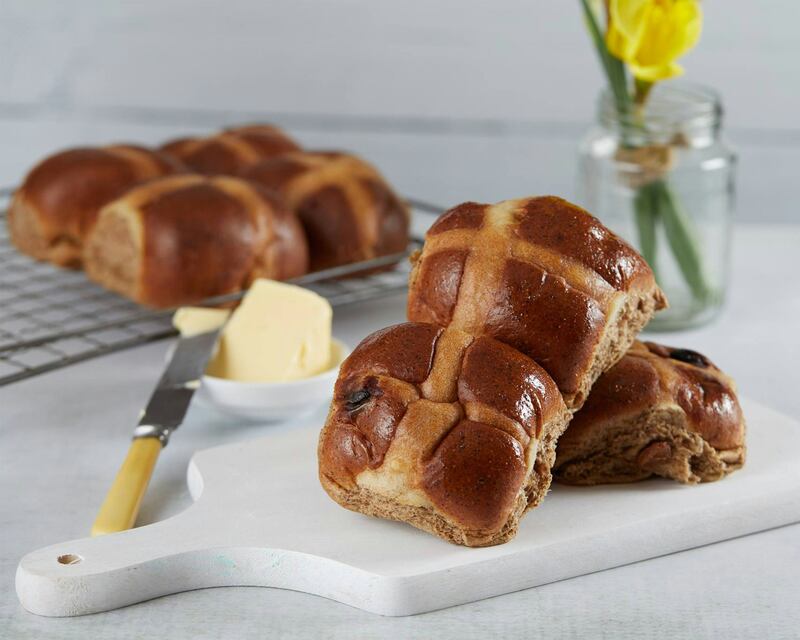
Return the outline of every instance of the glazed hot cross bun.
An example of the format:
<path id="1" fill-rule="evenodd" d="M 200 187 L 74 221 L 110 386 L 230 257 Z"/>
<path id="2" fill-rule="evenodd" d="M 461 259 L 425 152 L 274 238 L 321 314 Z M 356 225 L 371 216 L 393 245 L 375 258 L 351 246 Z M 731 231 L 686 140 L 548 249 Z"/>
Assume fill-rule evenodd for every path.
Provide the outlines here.
<path id="1" fill-rule="evenodd" d="M 428 231 L 423 249 L 415 258 L 409 284 L 408 319 L 457 328 L 473 335 L 489 335 L 520 350 L 541 365 L 556 382 L 571 410 L 581 406 L 595 379 L 621 357 L 656 310 L 666 306 L 666 300 L 644 258 L 587 212 L 560 198 L 547 196 L 509 200 L 492 205 L 469 202 L 456 206 L 441 216 Z"/>
<path id="2" fill-rule="evenodd" d="M 409 211 L 405 205 L 375 168 L 356 156 L 337 152 L 295 152 L 262 162 L 243 172 L 243 176 L 278 192 L 300 219 L 309 241 L 312 271 L 318 270 L 403 251 L 408 244 Z"/>
<path id="3" fill-rule="evenodd" d="M 98 213 L 103 206 L 134 186 L 147 180 L 186 170 L 181 163 L 168 155 L 139 146 L 122 144 L 103 147 L 75 148 L 60 152 L 46 158 L 31 170 L 15 193 L 9 209 L 8 222 L 11 240 L 19 250 L 37 259 L 50 261 L 61 266 L 80 267 L 84 241 L 96 222 Z"/>
<path id="4" fill-rule="evenodd" d="M 267 190 L 239 178 L 220 176 L 209 178 L 195 173 L 158 179 L 133 189 L 104 208 L 86 244 L 84 259 L 86 272 L 91 279 L 142 304 L 154 307 L 172 307 L 246 289 L 255 278 L 288 279 L 307 272 L 308 250 L 303 231 L 295 217 Z"/>
<path id="5" fill-rule="evenodd" d="M 288 152 L 300 150 L 300 146 L 282 130 L 276 126 L 265 124 L 254 124 L 230 128 L 206 137 L 190 137 L 173 140 L 163 145 L 160 149 L 178 159 L 195 172 L 207 175 L 237 175 L 247 168 L 265 159 Z"/>
<path id="6" fill-rule="evenodd" d="M 668 347 L 649 342 L 637 342 L 617 364 L 598 379 L 582 409 L 576 413 L 568 429 L 558 443 L 555 477 L 561 482 L 584 485 L 638 481 L 651 476 L 660 476 L 686 483 L 715 481 L 741 467 L 745 457 L 745 424 L 732 379 L 721 371 L 703 355 L 693 351 Z"/>
<path id="7" fill-rule="evenodd" d="M 554 382 L 543 369 L 525 355 L 489 337 L 475 337 L 454 329 L 443 329 L 432 324 L 404 323 L 376 332 L 364 339 L 341 366 L 329 415 L 319 439 L 319 474 L 322 485 L 333 499 L 346 508 L 377 517 L 403 521 L 455 543 L 470 546 L 501 544 L 515 536 L 522 515 L 541 501 L 550 486 L 556 440 L 563 431 L 570 415 Z"/>

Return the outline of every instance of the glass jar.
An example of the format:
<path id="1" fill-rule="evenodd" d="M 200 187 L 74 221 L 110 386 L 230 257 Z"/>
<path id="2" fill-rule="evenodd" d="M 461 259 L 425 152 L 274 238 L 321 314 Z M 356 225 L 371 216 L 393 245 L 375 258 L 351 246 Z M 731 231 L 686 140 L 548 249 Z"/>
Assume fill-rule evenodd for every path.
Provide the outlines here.
<path id="1" fill-rule="evenodd" d="M 659 284 L 669 299 L 670 308 L 657 314 L 647 329 L 674 330 L 701 325 L 713 319 L 722 307 L 728 282 L 734 191 L 735 155 L 721 137 L 722 109 L 718 93 L 704 87 L 680 83 L 655 85 L 644 107 L 622 112 L 609 91 L 602 93 L 598 102 L 598 120 L 580 145 L 578 194 L 580 203 L 639 250 L 652 266 Z"/>

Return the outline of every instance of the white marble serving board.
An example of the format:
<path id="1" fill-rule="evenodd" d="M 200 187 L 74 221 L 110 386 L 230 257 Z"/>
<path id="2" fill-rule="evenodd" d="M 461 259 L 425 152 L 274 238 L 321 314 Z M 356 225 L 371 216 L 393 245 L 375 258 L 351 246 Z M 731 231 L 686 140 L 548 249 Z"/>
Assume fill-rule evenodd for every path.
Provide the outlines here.
<path id="1" fill-rule="evenodd" d="M 721 482 L 692 487 L 656 480 L 630 485 L 589 488 L 555 487 L 543 504 L 524 519 L 518 537 L 505 545 L 475 550 L 456 546 L 402 524 L 378 520 L 344 510 L 330 500 L 317 483 L 316 444 L 319 425 L 314 424 L 259 439 L 197 452 L 188 469 L 188 483 L 195 502 L 188 510 L 164 521 L 117 534 L 62 543 L 33 552 L 21 559 L 16 576 L 17 593 L 23 606 L 33 613 L 49 616 L 72 616 L 109 610 L 168 594 L 205 587 L 250 585 L 283 588 L 312 593 L 382 615 L 409 615 L 465 603 L 759 531 L 800 520 L 800 424 L 754 402 L 743 401 L 748 424 L 748 460 L 745 468 Z M 62 565 L 57 558 L 70 555 L 81 561 Z"/>

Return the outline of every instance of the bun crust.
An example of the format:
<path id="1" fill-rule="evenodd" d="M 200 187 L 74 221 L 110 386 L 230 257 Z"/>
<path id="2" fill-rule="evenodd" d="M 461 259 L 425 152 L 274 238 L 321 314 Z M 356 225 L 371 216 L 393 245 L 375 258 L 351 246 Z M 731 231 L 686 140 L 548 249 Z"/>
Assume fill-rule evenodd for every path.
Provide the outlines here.
<path id="1" fill-rule="evenodd" d="M 8 222 L 12 241 L 19 250 L 37 259 L 50 261 L 61 266 L 80 267 L 83 243 L 94 225 L 102 207 L 134 186 L 151 179 L 183 171 L 183 165 L 166 154 L 133 145 L 116 145 L 101 148 L 76 148 L 60 152 L 48 157 L 33 168 L 15 193 L 9 209 Z"/>
<path id="2" fill-rule="evenodd" d="M 335 152 L 295 152 L 264 161 L 244 171 L 243 176 L 279 193 L 299 218 L 305 230 L 310 247 L 311 271 L 319 270 L 403 251 L 408 244 L 409 211 L 376 169 L 356 156 Z"/>
<path id="3" fill-rule="evenodd" d="M 163 151 L 178 159 L 195 172 L 207 175 L 237 175 L 247 168 L 265 159 L 300 149 L 299 145 L 278 127 L 264 124 L 254 124 L 227 129 L 211 136 L 182 138 L 170 141 L 161 147 Z"/>
<path id="4" fill-rule="evenodd" d="M 431 324 L 405 323 L 384 329 L 368 336 L 342 365 L 335 388 L 333 403 L 319 442 L 319 472 L 322 485 L 332 498 L 346 508 L 379 517 L 403 521 L 460 545 L 481 546 L 503 543 L 515 536 L 522 514 L 539 503 L 550 486 L 556 439 L 564 429 L 570 416 L 553 381 L 539 365 L 510 347 L 488 337 L 474 337 L 454 329 L 443 329 Z"/>
<path id="5" fill-rule="evenodd" d="M 93 280 L 138 302 L 153 307 L 172 307 L 246 289 L 254 279 L 261 277 L 283 280 L 301 275 L 307 271 L 308 249 L 301 227 L 295 217 L 270 193 L 258 186 L 237 178 L 220 176 L 212 178 L 190 174 L 159 179 L 133 189 L 104 208 L 94 229 L 87 241 L 84 260 L 87 275 Z"/>
<path id="6" fill-rule="evenodd" d="M 581 406 L 595 379 L 621 357 L 656 310 L 667 306 L 665 297 L 656 284 L 652 271 L 640 255 L 585 211 L 560 198 L 549 196 L 506 201 L 493 205 L 467 202 L 444 213 L 428 231 L 422 253 L 415 258 L 409 282 L 408 320 L 451 326 L 475 335 L 489 335 L 516 348 L 543 366 L 556 382 L 570 408 Z"/>
<path id="7" fill-rule="evenodd" d="M 655 475 L 687 483 L 714 481 L 741 467 L 745 457 L 745 424 L 733 381 L 702 354 L 648 342 L 637 342 L 625 356 L 596 382 L 583 408 L 576 414 L 558 445 L 555 473 L 558 480 L 569 484 L 598 484 L 636 481 Z"/>

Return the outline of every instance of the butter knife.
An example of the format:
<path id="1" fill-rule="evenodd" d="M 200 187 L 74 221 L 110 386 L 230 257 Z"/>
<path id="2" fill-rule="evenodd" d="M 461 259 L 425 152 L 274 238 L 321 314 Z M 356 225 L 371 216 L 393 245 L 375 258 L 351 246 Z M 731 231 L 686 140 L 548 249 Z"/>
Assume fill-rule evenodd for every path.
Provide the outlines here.
<path id="1" fill-rule="evenodd" d="M 142 413 L 126 457 L 100 509 L 91 531 L 92 537 L 129 529 L 134 525 L 141 503 L 160 452 L 168 443 L 171 435 L 181 424 L 214 350 L 222 327 L 213 331 L 179 338 L 162 376 Z"/>

